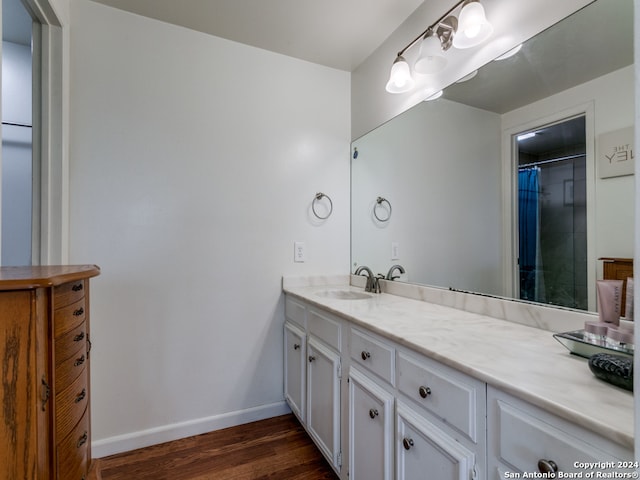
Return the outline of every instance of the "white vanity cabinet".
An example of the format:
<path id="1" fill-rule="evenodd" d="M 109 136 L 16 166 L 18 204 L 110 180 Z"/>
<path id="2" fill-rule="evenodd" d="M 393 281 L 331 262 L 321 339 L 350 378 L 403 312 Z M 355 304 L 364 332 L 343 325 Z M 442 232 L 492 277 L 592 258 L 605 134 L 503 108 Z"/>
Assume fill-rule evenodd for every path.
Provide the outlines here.
<path id="1" fill-rule="evenodd" d="M 472 480 L 482 478 L 478 473 L 474 451 L 470 450 L 446 433 L 438 426 L 401 401 L 398 401 L 396 422 L 397 426 L 396 444 L 397 480 L 419 480 L 430 478 L 441 480 Z"/>
<path id="2" fill-rule="evenodd" d="M 335 470 L 339 473 L 342 464 L 341 441 L 341 389 L 342 363 L 340 354 L 342 338 L 342 323 L 336 318 L 310 307 L 304 303 L 287 296 L 285 300 L 284 351 L 284 396 L 291 409 Z"/>
<path id="3" fill-rule="evenodd" d="M 308 364 L 307 369 L 307 430 L 315 442 L 332 464 L 338 472 L 341 467 L 340 436 L 340 393 L 341 363 L 340 357 L 336 352 L 324 345 L 314 337 L 310 336 L 307 345 Z"/>
<path id="4" fill-rule="evenodd" d="M 383 388 L 355 367 L 350 367 L 349 379 L 349 478 L 353 480 L 393 480 L 394 397 L 392 393 Z"/>
<path id="5" fill-rule="evenodd" d="M 607 438 L 559 416 L 505 392 L 474 377 L 472 366 L 456 368 L 445 359 L 438 361 L 414 349 L 412 341 L 391 330 L 388 338 L 382 331 L 393 327 L 370 328 L 346 309 L 342 318 L 298 297 L 287 295 L 285 329 L 285 398 L 313 440 L 343 480 L 495 480 L 507 478 L 532 478 L 540 470 L 556 468 L 564 473 L 584 473 L 587 479 L 585 464 L 598 462 L 599 467 L 593 472 L 613 470 L 630 473 L 632 468 L 620 468 L 616 462 L 632 461 L 633 454 L 622 435 L 619 445 L 611 435 Z M 576 422 L 580 422 L 580 397 L 573 402 L 570 398 L 553 408 L 576 408 Z M 524 397 L 535 404 L 536 398 L 546 398 L 544 388 L 538 387 Z M 617 403 L 626 402 L 626 397 L 616 396 Z"/>
<path id="6" fill-rule="evenodd" d="M 554 471 L 580 474 L 587 478 L 587 472 L 610 472 L 615 471 L 631 473 L 632 468 L 620 468 L 619 462 L 631 461 L 634 455 L 622 447 L 574 424 L 557 417 L 530 404 L 489 386 L 487 394 L 488 402 L 488 463 L 489 479 L 494 480 L 508 478 L 514 478 L 518 475 L 550 472 Z M 594 463 L 598 466 L 594 468 L 584 467 L 585 463 Z"/>
<path id="7" fill-rule="evenodd" d="M 284 348 L 284 396 L 291 409 L 301 422 L 305 423 L 306 395 L 306 311 L 306 306 L 302 303 L 287 297 L 285 303 Z"/>
<path id="8" fill-rule="evenodd" d="M 304 331 L 290 322 L 285 322 L 284 333 L 284 361 L 285 365 L 284 388 L 285 398 L 293 412 L 301 422 L 305 422 L 306 374 L 306 335 Z"/>

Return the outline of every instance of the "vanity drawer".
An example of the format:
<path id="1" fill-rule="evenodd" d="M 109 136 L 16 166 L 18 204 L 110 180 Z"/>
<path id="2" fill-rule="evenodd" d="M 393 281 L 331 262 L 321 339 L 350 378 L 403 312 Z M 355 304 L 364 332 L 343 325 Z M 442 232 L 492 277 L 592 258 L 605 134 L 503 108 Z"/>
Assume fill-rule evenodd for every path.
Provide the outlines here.
<path id="1" fill-rule="evenodd" d="M 308 332 L 316 337 L 339 352 L 341 351 L 341 325 L 340 321 L 330 316 L 313 309 L 308 310 Z"/>
<path id="2" fill-rule="evenodd" d="M 307 310 L 304 304 L 298 302 L 287 296 L 285 300 L 285 315 L 287 319 L 296 324 L 300 326 L 304 329 L 306 329 L 306 312 Z"/>
<path id="3" fill-rule="evenodd" d="M 82 417 L 88 404 L 89 392 L 87 368 L 85 368 L 72 384 L 60 392 L 56 394 L 55 398 L 56 402 L 56 441 L 59 441 L 68 435 Z"/>
<path id="4" fill-rule="evenodd" d="M 79 350 L 86 351 L 87 347 L 87 342 L 86 325 L 84 321 L 72 330 L 55 339 L 55 353 L 56 365 L 58 365 L 76 354 Z"/>
<path id="5" fill-rule="evenodd" d="M 54 315 L 54 334 L 57 339 L 65 333 L 79 325 L 79 324 L 85 320 L 86 312 L 85 299 L 81 297 L 81 299 L 65 307 L 55 310 Z"/>
<path id="6" fill-rule="evenodd" d="M 74 303 L 84 297 L 85 293 L 85 284 L 83 280 L 76 281 L 67 283 L 54 287 L 54 309 L 58 309 Z"/>
<path id="7" fill-rule="evenodd" d="M 88 470 L 89 456 L 89 416 L 87 411 L 80 421 L 70 433 L 62 440 L 57 445 L 57 453 L 56 457 L 58 470 L 61 474 L 60 478 L 67 480 L 80 480 L 85 479 Z"/>
<path id="8" fill-rule="evenodd" d="M 356 329 L 352 328 L 350 336 L 350 345 L 349 349 L 351 358 L 390 384 L 395 385 L 395 370 L 394 366 L 395 354 L 394 348 L 366 333 Z"/>
<path id="9" fill-rule="evenodd" d="M 473 442 L 477 442 L 478 398 L 484 398 L 484 384 L 445 366 L 437 363 L 426 358 L 398 352 L 397 371 L 398 390 L 427 410 L 432 413 L 463 434 Z M 483 415 L 484 409 L 480 409 Z"/>
<path id="10" fill-rule="evenodd" d="M 496 396 L 490 388 L 488 424 L 492 433 L 490 443 L 494 451 L 489 454 L 498 460 L 498 472 L 501 464 L 509 465 L 521 472 L 539 472 L 538 464 L 542 460 L 548 464 L 555 463 L 559 471 L 568 473 L 589 471 L 574 462 L 611 462 L 614 467 L 618 460 L 630 460 L 634 457 L 631 452 L 626 455 L 618 450 L 616 445 L 614 455 L 606 442 L 591 433 L 526 403 L 519 401 L 499 392 Z M 597 468 L 598 471 L 612 472 L 616 469 Z M 512 467 L 504 469 L 513 471 Z"/>

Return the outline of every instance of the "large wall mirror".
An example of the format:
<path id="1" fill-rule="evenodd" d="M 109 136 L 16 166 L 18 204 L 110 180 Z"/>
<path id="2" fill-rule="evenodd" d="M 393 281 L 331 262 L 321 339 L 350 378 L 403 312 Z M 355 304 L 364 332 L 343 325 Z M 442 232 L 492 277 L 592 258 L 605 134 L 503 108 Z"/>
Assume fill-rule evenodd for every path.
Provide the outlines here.
<path id="1" fill-rule="evenodd" d="M 446 88 L 441 98 L 419 104 L 352 143 L 352 270 L 363 264 L 384 275 L 397 263 L 406 269 L 399 281 L 522 299 L 591 311 L 595 310 L 595 280 L 602 277 L 602 257 L 633 258 L 634 204 L 634 175 L 605 176 L 601 170 L 597 152 L 613 134 L 621 134 L 634 123 L 633 0 L 597 0 L 526 42 L 515 55 L 491 62 L 472 75 Z M 533 237 L 525 239 L 519 207 L 526 203 L 519 195 L 529 171 L 537 171 L 536 211 L 542 216 L 532 221 L 537 229 Z M 521 249 L 527 242 L 535 247 L 532 262 Z"/>

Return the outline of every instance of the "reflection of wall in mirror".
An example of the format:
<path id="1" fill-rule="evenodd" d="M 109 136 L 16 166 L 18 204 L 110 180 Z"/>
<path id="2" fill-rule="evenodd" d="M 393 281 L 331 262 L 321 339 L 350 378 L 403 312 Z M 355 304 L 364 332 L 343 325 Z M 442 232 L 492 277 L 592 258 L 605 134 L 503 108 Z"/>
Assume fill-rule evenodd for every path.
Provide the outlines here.
<path id="1" fill-rule="evenodd" d="M 402 280 L 419 283 L 497 294 L 502 294 L 500 231 L 500 115 L 442 99 L 435 102 L 421 104 L 355 142 L 359 155 L 352 163 L 352 261 L 369 266 L 376 273 L 386 273 L 392 264 L 399 263 L 408 269 Z M 377 222 L 371 213 L 377 196 L 387 197 L 393 206 L 393 214 L 389 222 Z M 391 260 L 391 244 L 398 243 L 399 259 Z"/>

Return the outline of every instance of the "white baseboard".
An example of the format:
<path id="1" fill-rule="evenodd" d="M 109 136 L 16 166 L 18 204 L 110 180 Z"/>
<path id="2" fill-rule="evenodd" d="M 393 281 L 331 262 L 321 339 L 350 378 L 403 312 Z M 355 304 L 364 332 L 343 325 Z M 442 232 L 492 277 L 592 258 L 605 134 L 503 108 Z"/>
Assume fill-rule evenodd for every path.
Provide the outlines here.
<path id="1" fill-rule="evenodd" d="M 285 401 L 279 402 L 213 416 L 167 425 L 93 441 L 91 445 L 93 458 L 99 458 L 136 449 L 205 433 L 221 429 L 290 413 L 291 411 Z"/>

